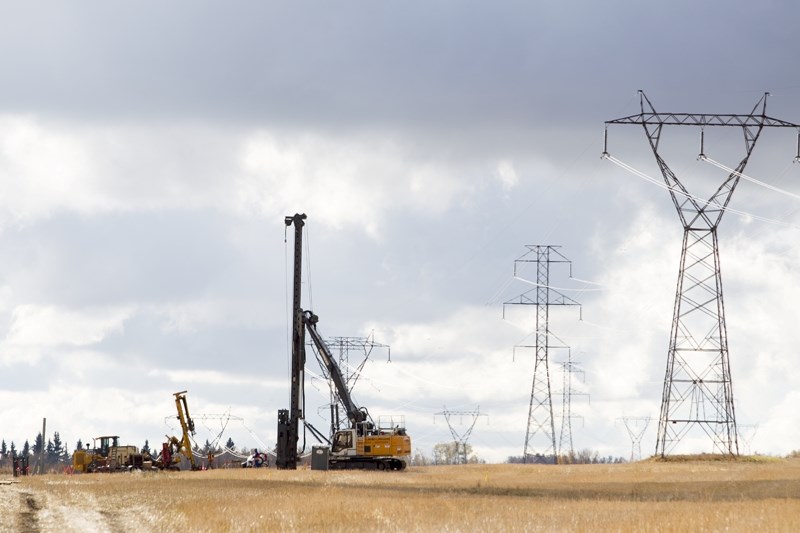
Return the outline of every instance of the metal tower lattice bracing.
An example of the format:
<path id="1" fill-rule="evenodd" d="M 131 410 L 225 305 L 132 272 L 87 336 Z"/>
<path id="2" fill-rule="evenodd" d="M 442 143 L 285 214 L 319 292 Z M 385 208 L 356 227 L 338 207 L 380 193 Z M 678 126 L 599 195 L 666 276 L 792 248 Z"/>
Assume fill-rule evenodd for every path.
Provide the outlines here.
<path id="1" fill-rule="evenodd" d="M 457 464 L 467 464 L 469 460 L 468 456 L 469 454 L 468 441 L 479 417 L 488 415 L 480 413 L 480 408 L 478 407 L 473 411 L 453 410 L 449 410 L 445 407 L 443 411 L 435 414 L 434 417 L 439 416 L 443 416 L 447 423 L 456 447 L 456 458 Z M 464 416 L 472 418 L 465 431 L 457 431 L 452 420 L 453 417 L 458 417 L 463 422 Z"/>
<path id="2" fill-rule="evenodd" d="M 698 427 L 711 441 L 714 453 L 735 455 L 739 453 L 720 264 L 718 233 L 719 224 L 764 127 L 789 127 L 797 129 L 799 125 L 766 116 L 766 93 L 748 115 L 722 114 L 657 113 L 649 100 L 640 90 L 641 113 L 606 122 L 606 128 L 611 124 L 635 124 L 643 127 L 651 148 L 683 227 L 684 232 L 669 344 L 655 455 L 663 456 L 674 453 L 681 440 Z M 745 153 L 738 165 L 706 201 L 693 196 L 668 166 L 659 153 L 659 143 L 664 126 L 695 126 L 701 128 L 700 159 L 704 159 L 703 135 L 706 127 L 741 127 L 744 137 Z M 608 158 L 607 135 L 603 155 Z"/>
<path id="3" fill-rule="evenodd" d="M 523 457 L 523 462 L 557 463 L 556 435 L 552 399 L 548 351 L 550 347 L 549 314 L 550 307 L 556 305 L 579 305 L 578 303 L 549 286 L 550 265 L 554 263 L 566 263 L 571 266 L 571 262 L 557 250 L 558 246 L 546 245 L 526 245 L 528 251 L 514 263 L 514 276 L 517 277 L 518 266 L 525 263 L 535 263 L 537 275 L 535 287 L 512 300 L 504 303 L 504 305 L 535 305 L 535 360 Z"/>
<path id="4" fill-rule="evenodd" d="M 631 417 L 625 416 L 622 419 L 631 440 L 631 462 L 641 460 L 641 440 L 651 420 L 651 417 Z"/>
<path id="5" fill-rule="evenodd" d="M 340 369 L 348 391 L 352 391 L 361 375 L 363 369 L 370 357 L 374 348 L 386 348 L 388 353 L 388 360 L 391 361 L 390 346 L 374 341 L 374 333 L 367 337 L 344 337 L 340 336 L 328 338 L 326 343 L 333 353 L 338 353 L 338 365 Z M 334 436 L 335 432 L 341 429 L 341 422 L 347 418 L 343 411 L 342 402 L 332 379 L 322 363 L 321 367 L 328 382 L 330 393 L 330 435 Z M 357 355 L 360 359 L 355 367 L 351 362 L 351 354 Z M 312 343 L 312 349 L 316 355 L 318 353 Z"/>
<path id="6" fill-rule="evenodd" d="M 574 457 L 574 451 L 571 422 L 573 418 L 578 416 L 572 414 L 571 404 L 573 396 L 589 396 L 587 393 L 575 392 L 572 386 L 572 375 L 577 373 L 582 375 L 585 373 L 580 368 L 579 363 L 572 360 L 571 353 L 571 349 L 567 348 L 568 352 L 567 361 L 563 361 L 558 363 L 561 367 L 562 373 L 562 389 L 560 393 L 562 396 L 562 404 L 560 436 L 558 446 L 558 452 L 560 456 Z"/>

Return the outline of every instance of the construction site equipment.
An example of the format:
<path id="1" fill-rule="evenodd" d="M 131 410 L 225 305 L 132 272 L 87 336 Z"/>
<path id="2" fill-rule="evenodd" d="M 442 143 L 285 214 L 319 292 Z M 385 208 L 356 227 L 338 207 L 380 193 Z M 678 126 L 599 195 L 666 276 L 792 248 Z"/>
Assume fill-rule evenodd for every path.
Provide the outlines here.
<path id="1" fill-rule="evenodd" d="M 93 439 L 93 447 L 76 450 L 72 458 L 74 472 L 110 472 L 128 470 L 132 468 L 149 468 L 150 466 L 135 445 L 119 445 L 119 436 L 101 436 Z"/>
<path id="2" fill-rule="evenodd" d="M 167 441 L 162 444 L 162 450 L 155 463 L 158 468 L 172 470 L 180 470 L 180 465 L 183 456 L 189 461 L 191 470 L 199 470 L 192 451 L 192 445 L 191 438 L 195 433 L 195 425 L 190 415 L 186 395 L 187 391 L 183 391 L 174 393 L 178 421 L 179 421 L 182 431 L 182 438 L 166 435 Z"/>
<path id="3" fill-rule="evenodd" d="M 304 399 L 305 334 L 307 330 L 320 358 L 320 362 L 333 382 L 350 424 L 350 428 L 336 431 L 330 440 L 331 446 L 328 462 L 329 469 L 357 469 L 402 470 L 407 466 L 404 458 L 411 455 L 411 439 L 407 434 L 403 423 L 385 427 L 376 426 L 365 407 L 359 407 L 352 398 L 341 372 L 324 340 L 317 330 L 318 316 L 301 308 L 302 244 L 302 231 L 306 214 L 296 214 L 285 218 L 286 226 L 295 225 L 293 324 L 291 390 L 291 410 L 278 410 L 278 441 L 276 465 L 282 469 L 296 469 L 299 421 L 304 418 Z"/>

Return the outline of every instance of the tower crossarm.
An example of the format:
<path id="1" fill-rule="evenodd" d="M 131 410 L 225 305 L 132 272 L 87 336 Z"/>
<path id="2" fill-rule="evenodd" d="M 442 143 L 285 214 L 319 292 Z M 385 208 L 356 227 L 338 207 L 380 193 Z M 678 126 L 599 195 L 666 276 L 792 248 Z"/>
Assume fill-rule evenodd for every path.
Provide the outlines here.
<path id="1" fill-rule="evenodd" d="M 725 114 L 679 113 L 656 112 L 650 101 L 641 89 L 640 94 L 641 113 L 607 121 L 605 125 L 614 124 L 633 124 L 660 127 L 665 125 L 711 127 L 721 126 L 750 128 L 775 127 L 787 127 L 800 129 L 800 125 L 771 117 L 766 115 L 766 104 L 769 93 L 765 93 L 749 114 Z"/>
<path id="2" fill-rule="evenodd" d="M 800 129 L 800 125 L 761 114 L 709 114 L 675 113 L 643 112 L 641 113 L 607 121 L 604 124 L 629 124 L 659 126 L 692 126 L 707 127 L 722 126 L 745 127 L 780 127 Z"/>

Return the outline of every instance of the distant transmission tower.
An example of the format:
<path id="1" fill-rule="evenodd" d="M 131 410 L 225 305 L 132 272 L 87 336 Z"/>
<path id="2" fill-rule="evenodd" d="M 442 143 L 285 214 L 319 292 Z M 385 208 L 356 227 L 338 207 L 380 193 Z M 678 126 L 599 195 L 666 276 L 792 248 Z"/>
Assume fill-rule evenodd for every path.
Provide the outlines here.
<path id="1" fill-rule="evenodd" d="M 724 115 L 673 113 L 657 113 L 647 97 L 639 90 L 641 113 L 606 122 L 606 137 L 603 156 L 620 165 L 607 151 L 607 128 L 609 124 L 635 124 L 643 127 L 684 229 L 684 233 L 667 360 L 655 454 L 662 456 L 672 453 L 689 430 L 699 427 L 710 437 L 715 452 L 733 455 L 739 454 L 724 309 L 717 229 L 757 141 L 764 127 L 788 127 L 798 129 L 799 125 L 765 116 L 767 92 L 748 115 Z M 663 126 L 696 126 L 701 128 L 700 159 L 707 159 L 704 153 L 704 127 L 740 127 L 744 133 L 745 156 L 707 201 L 692 196 L 663 160 L 658 151 Z M 800 158 L 800 136 L 797 153 Z"/>
<path id="2" fill-rule="evenodd" d="M 467 444 L 470 436 L 479 417 L 488 415 L 480 413 L 479 406 L 473 411 L 457 411 L 449 410 L 445 407 L 443 411 L 435 414 L 434 416 L 444 416 L 456 446 L 456 458 L 457 464 L 467 464 L 468 460 L 468 451 Z M 464 416 L 471 417 L 471 421 L 468 426 L 465 432 L 461 433 L 456 430 L 452 421 L 452 417 L 459 417 L 462 424 Z"/>
<path id="3" fill-rule="evenodd" d="M 632 449 L 631 450 L 631 462 L 636 461 L 641 459 L 641 441 L 651 419 L 650 417 L 630 417 L 624 416 L 622 419 L 631 440 Z"/>
<path id="4" fill-rule="evenodd" d="M 752 443 L 758 429 L 758 424 L 737 424 L 739 441 L 742 443 L 743 450 L 745 455 L 752 455 Z"/>
<path id="5" fill-rule="evenodd" d="M 548 352 L 550 335 L 549 326 L 549 310 L 550 306 L 581 305 L 549 286 L 549 277 L 550 265 L 554 263 L 567 263 L 571 269 L 571 262 L 557 251 L 558 246 L 544 245 L 526 245 L 528 251 L 514 262 L 514 275 L 516 279 L 519 264 L 535 263 L 537 272 L 535 287 L 513 300 L 504 303 L 504 314 L 506 305 L 532 305 L 536 306 L 535 321 L 535 361 L 523 458 L 523 462 L 550 463 L 557 463 L 557 451 L 553 412 Z"/>
<path id="6" fill-rule="evenodd" d="M 571 360 L 571 351 L 568 347 L 568 356 L 567 361 L 558 363 L 562 368 L 562 417 L 561 428 L 558 451 L 560 455 L 565 455 L 565 445 L 568 447 L 566 453 L 572 456 L 574 452 L 571 421 L 573 417 L 571 410 L 571 401 L 573 396 L 588 396 L 588 393 L 577 393 L 573 391 L 572 384 L 572 375 L 578 373 L 583 375 L 585 373 L 580 368 L 578 363 Z"/>
<path id="7" fill-rule="evenodd" d="M 368 337 L 333 337 L 325 340 L 332 354 L 338 354 L 338 365 L 346 384 L 348 391 L 352 390 L 361 374 L 363 368 L 369 359 L 374 348 L 386 348 L 389 352 L 389 360 L 391 360 L 390 347 L 375 341 L 372 334 Z M 342 417 L 340 409 L 342 405 L 330 376 L 325 372 L 330 391 L 331 427 L 331 436 L 340 429 L 342 419 L 346 420 L 346 416 Z M 359 355 L 357 366 L 352 366 L 350 362 L 351 353 Z M 320 365 L 324 372 L 325 365 Z"/>

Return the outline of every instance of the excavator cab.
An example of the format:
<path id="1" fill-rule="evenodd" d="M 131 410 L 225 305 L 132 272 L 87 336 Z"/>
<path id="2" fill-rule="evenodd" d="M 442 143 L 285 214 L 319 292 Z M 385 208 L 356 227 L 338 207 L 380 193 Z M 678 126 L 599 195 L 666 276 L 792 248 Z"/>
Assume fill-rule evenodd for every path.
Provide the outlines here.
<path id="1" fill-rule="evenodd" d="M 119 436 L 102 436 L 95 439 L 95 451 L 103 457 L 108 457 L 112 447 L 118 447 Z M 96 445 L 97 440 L 100 442 L 99 446 Z"/>
<path id="2" fill-rule="evenodd" d="M 332 443 L 332 453 L 341 453 L 350 449 L 355 450 L 354 434 L 354 430 L 342 430 L 335 433 Z"/>

